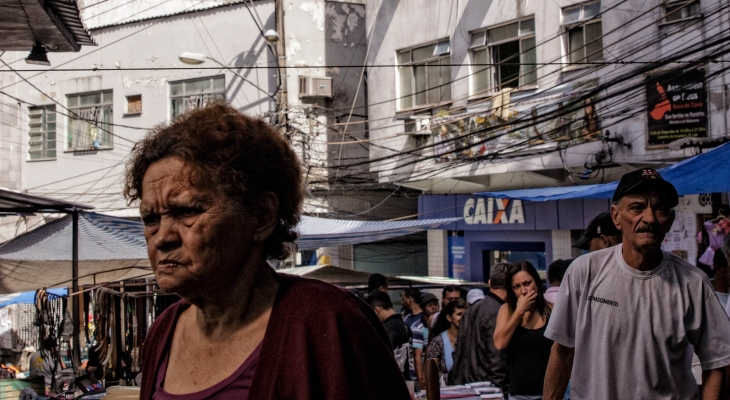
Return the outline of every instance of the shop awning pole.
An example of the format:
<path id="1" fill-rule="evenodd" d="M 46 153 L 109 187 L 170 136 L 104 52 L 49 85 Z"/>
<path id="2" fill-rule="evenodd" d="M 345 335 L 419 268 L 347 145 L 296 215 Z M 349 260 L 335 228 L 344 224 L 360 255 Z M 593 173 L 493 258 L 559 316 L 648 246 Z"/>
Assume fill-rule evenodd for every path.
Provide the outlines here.
<path id="1" fill-rule="evenodd" d="M 72 213 L 72 294 L 73 292 L 72 300 L 73 332 L 72 339 L 73 359 L 74 369 L 80 365 L 80 322 L 79 318 L 80 314 L 80 309 L 79 296 L 75 294 L 79 293 L 79 268 L 78 263 L 79 259 L 78 252 L 79 230 L 79 211 L 75 209 Z"/>

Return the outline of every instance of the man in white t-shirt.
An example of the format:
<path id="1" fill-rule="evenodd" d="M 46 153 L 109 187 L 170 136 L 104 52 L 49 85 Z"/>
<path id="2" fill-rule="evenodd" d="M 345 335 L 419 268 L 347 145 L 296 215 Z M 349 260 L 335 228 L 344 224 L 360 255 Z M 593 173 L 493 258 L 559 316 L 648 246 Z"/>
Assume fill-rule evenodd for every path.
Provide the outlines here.
<path id="1" fill-rule="evenodd" d="M 703 371 L 702 400 L 719 399 L 724 367 L 730 364 L 730 321 L 722 308 L 706 275 L 700 270 L 675 255 L 661 250 L 661 244 L 675 217 L 673 208 L 679 203 L 676 189 L 651 168 L 624 174 L 614 194 L 611 213 L 614 224 L 622 232 L 623 244 L 584 255 L 575 260 L 564 277 L 545 335 L 554 342 L 544 384 L 544 399 L 562 399 L 569 379 L 571 383 L 571 400 L 646 399 L 699 399 L 700 394 L 691 370 L 691 344 L 699 357 Z"/>

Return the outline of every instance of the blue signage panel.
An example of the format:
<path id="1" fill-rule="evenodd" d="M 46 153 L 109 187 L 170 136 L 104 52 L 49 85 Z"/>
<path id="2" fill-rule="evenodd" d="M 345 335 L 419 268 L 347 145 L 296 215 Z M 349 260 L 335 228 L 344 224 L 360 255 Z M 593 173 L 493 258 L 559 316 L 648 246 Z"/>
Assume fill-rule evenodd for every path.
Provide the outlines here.
<path id="1" fill-rule="evenodd" d="M 527 201 L 464 195 L 425 195 L 419 197 L 419 210 L 420 218 L 450 218 L 457 217 L 462 219 L 453 225 L 444 229 L 473 230 L 535 230 L 535 215 L 533 203 Z"/>
<path id="2" fill-rule="evenodd" d="M 453 233 L 448 236 L 449 255 L 448 274 L 450 278 L 452 278 L 468 280 L 465 253 L 465 241 L 464 236 L 458 236 L 454 230 Z"/>
<path id="3" fill-rule="evenodd" d="M 599 213 L 609 208 L 609 202 L 605 199 L 576 199 L 542 202 L 534 202 L 515 199 L 503 199 L 487 197 L 466 195 L 421 195 L 419 199 L 419 218 L 423 219 L 432 218 L 461 218 L 457 222 L 441 228 L 451 230 L 478 231 L 545 230 L 570 229 L 584 229 L 592 218 Z"/>

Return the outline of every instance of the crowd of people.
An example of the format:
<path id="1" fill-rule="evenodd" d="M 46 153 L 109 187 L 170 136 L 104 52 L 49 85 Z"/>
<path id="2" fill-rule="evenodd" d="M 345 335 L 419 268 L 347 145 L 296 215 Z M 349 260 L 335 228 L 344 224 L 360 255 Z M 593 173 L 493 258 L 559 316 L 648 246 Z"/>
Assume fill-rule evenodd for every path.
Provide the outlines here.
<path id="1" fill-rule="evenodd" d="M 272 127 L 224 105 L 214 104 L 192 111 L 166 125 L 160 125 L 135 146 L 127 166 L 124 193 L 129 202 L 139 201 L 150 262 L 160 289 L 183 299 L 158 316 L 149 330 L 142 351 L 141 398 L 158 400 L 251 398 L 322 399 L 409 399 L 408 380 L 416 390 L 425 387 L 424 359 L 435 358 L 444 385 L 490 381 L 512 399 L 563 399 L 567 394 L 575 400 L 648 399 L 720 399 L 725 370 L 730 363 L 730 321 L 716 294 L 716 287 L 702 270 L 660 247 L 674 220 L 679 193 L 652 168 L 626 173 L 617 186 L 610 211 L 592 222 L 577 246 L 591 251 L 572 261 L 559 261 L 548 267 L 548 285 L 560 288 L 545 291 L 540 277 L 528 261 L 491 265 L 487 292 L 466 291 L 456 286 L 443 287 L 440 300 L 432 293 L 409 289 L 400 293 L 405 313 L 395 313 L 385 276 L 373 276 L 365 303 L 352 294 L 325 283 L 274 272 L 266 259 L 286 259 L 292 252 L 303 199 L 301 167 L 293 150 Z M 693 353 L 697 359 L 701 382 L 691 372 Z M 730 257 L 730 242 L 724 241 L 723 253 Z"/>
<path id="2" fill-rule="evenodd" d="M 441 292 L 441 301 L 431 292 L 410 288 L 400 292 L 402 314 L 396 314 L 387 292 L 387 280 L 380 274 L 373 275 L 367 300 L 379 315 L 391 337 L 400 336 L 393 343 L 399 365 L 407 380 L 412 380 L 416 389 L 425 387 L 423 365 L 427 359 L 436 359 L 441 385 L 457 385 L 487 381 L 502 389 L 506 399 L 521 400 L 554 399 L 720 399 L 730 356 L 730 320 L 725 305 L 730 284 L 727 261 L 730 250 L 730 235 L 721 250 L 714 253 L 713 280 L 701 269 L 662 249 L 661 243 L 672 224 L 678 199 L 677 191 L 654 170 L 644 169 L 624 175 L 615 192 L 611 209 L 596 216 L 589 224 L 583 235 L 573 246 L 588 252 L 577 259 L 557 260 L 549 265 L 544 283 L 535 267 L 528 261 L 495 264 L 491 267 L 486 293 L 479 288 L 467 291 L 457 286 L 445 286 Z"/>

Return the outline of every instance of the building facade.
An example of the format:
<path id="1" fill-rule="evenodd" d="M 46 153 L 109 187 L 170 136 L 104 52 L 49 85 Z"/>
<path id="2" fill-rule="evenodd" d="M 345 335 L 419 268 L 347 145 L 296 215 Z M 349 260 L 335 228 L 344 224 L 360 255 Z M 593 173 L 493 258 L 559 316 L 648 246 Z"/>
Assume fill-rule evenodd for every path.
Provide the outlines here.
<path id="1" fill-rule="evenodd" d="M 502 200 L 467 196 L 478 192 L 597 183 L 617 180 L 624 173 L 647 165 L 657 169 L 696 154 L 703 147 L 711 147 L 726 141 L 728 120 L 727 71 L 722 61 L 727 59 L 723 43 L 730 28 L 726 4 L 716 0 L 699 0 L 686 2 L 625 0 L 529 2 L 479 1 L 368 1 L 368 92 L 371 171 L 380 181 L 420 189 L 419 218 L 450 217 L 464 218 L 448 230 L 428 232 L 429 273 L 483 280 L 485 268 L 499 260 L 514 258 L 509 251 L 531 257 L 540 265 L 577 255 L 569 246 L 590 219 L 608 208 L 607 201 L 564 201 L 543 203 L 503 204 Z M 692 231 L 697 232 L 705 207 L 695 206 Z M 684 200 L 689 204 L 698 203 L 697 196 Z"/>
<path id="2" fill-rule="evenodd" d="M 262 118 L 282 129 L 302 161 L 308 191 L 303 212 L 314 216 L 357 219 L 389 219 L 417 213 L 417 192 L 378 182 L 365 165 L 353 165 L 369 159 L 369 145 L 361 142 L 367 138 L 367 83 L 364 78 L 367 43 L 364 0 L 301 0 L 282 2 L 284 27 L 276 27 L 276 3 L 272 0 L 139 1 L 111 0 L 87 0 L 79 3 L 83 19 L 99 46 L 82 48 L 78 53 L 49 53 L 51 68 L 24 64 L 26 53 L 8 52 L 2 56 L 11 66 L 1 72 L 3 93 L 0 97 L 3 114 L 2 177 L 10 180 L 2 186 L 95 206 L 97 212 L 133 218 L 139 216 L 135 205 L 126 203 L 122 195 L 123 173 L 127 157 L 135 143 L 151 128 L 210 101 L 224 101 L 248 115 Z M 355 268 L 353 246 L 327 248 L 321 251 L 342 266 Z M 44 222 L 36 216 L 31 221 L 8 217 L 6 239 Z M 284 49 L 283 55 L 266 37 L 267 30 L 279 30 Z M 301 258 L 304 263 L 317 258 L 307 253 Z M 386 246 L 404 247 L 397 241 Z"/>

